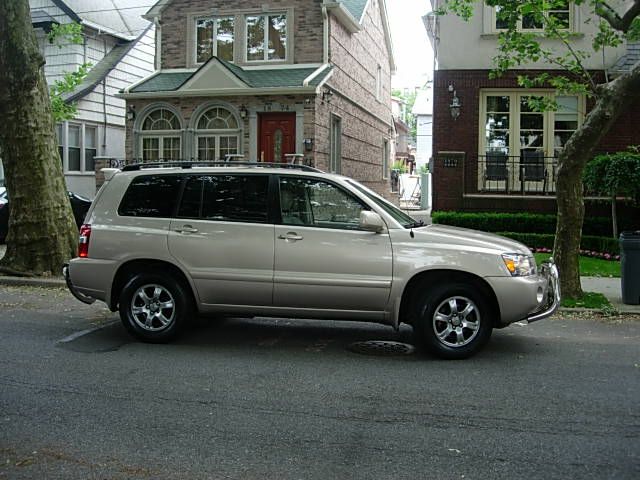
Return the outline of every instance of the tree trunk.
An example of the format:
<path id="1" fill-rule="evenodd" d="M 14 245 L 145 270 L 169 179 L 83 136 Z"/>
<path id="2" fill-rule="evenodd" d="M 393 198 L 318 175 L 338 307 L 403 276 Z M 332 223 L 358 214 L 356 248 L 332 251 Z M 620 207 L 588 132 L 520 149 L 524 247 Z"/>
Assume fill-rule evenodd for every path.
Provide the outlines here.
<path id="1" fill-rule="evenodd" d="M 579 298 L 582 294 L 579 270 L 579 251 L 584 214 L 582 175 L 587 161 L 591 159 L 597 146 L 616 120 L 630 106 L 632 98 L 640 96 L 640 62 L 629 72 L 602 86 L 597 102 L 585 119 L 584 123 L 572 136 L 559 156 L 556 188 L 558 212 L 554 250 L 554 255 L 560 274 L 560 283 L 563 296 L 567 298 Z"/>
<path id="2" fill-rule="evenodd" d="M 44 61 L 39 51 L 31 20 L 28 0 L 0 0 L 0 101 L 0 117 L 3 123 L 0 133 L 0 145 L 10 206 L 9 228 L 6 254 L 0 262 L 0 272 L 21 275 L 60 275 L 62 264 L 74 255 L 77 232 L 67 194 L 54 131 L 54 124 L 45 76 L 43 69 Z"/>
<path id="3" fill-rule="evenodd" d="M 613 238 L 616 239 L 618 238 L 618 231 L 617 212 L 616 197 L 614 194 L 611 199 L 611 206 L 612 220 L 613 234 Z"/>

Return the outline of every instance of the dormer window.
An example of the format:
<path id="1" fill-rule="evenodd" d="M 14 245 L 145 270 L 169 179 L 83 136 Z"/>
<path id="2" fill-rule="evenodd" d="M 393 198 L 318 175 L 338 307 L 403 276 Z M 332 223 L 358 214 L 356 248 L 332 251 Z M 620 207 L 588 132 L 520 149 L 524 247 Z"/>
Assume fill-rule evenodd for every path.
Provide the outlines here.
<path id="1" fill-rule="evenodd" d="M 218 17 L 200 18 L 196 19 L 196 63 L 204 63 L 214 55 L 224 60 L 232 62 L 233 58 L 234 32 L 234 16 Z"/>
<path id="2" fill-rule="evenodd" d="M 262 15 L 246 15 L 246 60 L 250 62 L 253 61 L 285 61 L 287 56 L 287 15 L 284 13 L 271 13 Z"/>

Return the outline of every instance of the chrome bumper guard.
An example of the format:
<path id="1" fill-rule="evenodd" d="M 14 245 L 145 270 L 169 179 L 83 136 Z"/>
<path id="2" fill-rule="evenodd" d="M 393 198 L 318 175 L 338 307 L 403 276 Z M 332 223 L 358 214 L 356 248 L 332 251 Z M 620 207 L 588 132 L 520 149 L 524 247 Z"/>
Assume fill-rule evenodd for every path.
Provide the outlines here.
<path id="1" fill-rule="evenodd" d="M 540 267 L 540 274 L 547 279 L 547 289 L 545 293 L 546 303 L 542 308 L 531 314 L 527 318 L 523 319 L 528 323 L 532 323 L 549 317 L 556 311 L 560 304 L 561 296 L 558 270 L 552 258 L 547 261 L 543 262 Z"/>
<path id="2" fill-rule="evenodd" d="M 97 300 L 93 298 L 85 295 L 77 290 L 72 283 L 70 279 L 69 268 L 69 264 L 64 264 L 63 269 L 63 274 L 67 287 L 74 297 L 80 301 L 86 304 L 92 304 Z"/>

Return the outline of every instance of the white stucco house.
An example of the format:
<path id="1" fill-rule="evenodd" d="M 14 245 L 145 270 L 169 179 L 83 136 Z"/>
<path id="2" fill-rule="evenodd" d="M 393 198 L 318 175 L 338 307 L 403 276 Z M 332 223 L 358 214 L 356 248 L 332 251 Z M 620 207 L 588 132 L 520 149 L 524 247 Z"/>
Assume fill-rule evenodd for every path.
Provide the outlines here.
<path id="1" fill-rule="evenodd" d="M 416 165 L 418 170 L 423 165 L 428 165 L 432 155 L 433 121 L 433 93 L 432 84 L 428 83 L 424 89 L 418 90 L 415 102 L 412 109 L 412 113 L 416 118 Z"/>

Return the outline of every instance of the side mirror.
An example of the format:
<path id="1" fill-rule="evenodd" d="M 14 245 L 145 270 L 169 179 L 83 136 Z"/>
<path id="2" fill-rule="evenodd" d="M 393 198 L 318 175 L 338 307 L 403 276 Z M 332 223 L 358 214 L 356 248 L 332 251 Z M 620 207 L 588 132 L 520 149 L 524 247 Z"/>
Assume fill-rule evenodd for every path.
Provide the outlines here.
<path id="1" fill-rule="evenodd" d="M 379 233 L 385 230 L 386 226 L 383 220 L 379 214 L 375 212 L 371 211 L 362 211 L 360 214 L 359 227 L 364 230 L 369 231 L 376 233 Z"/>

